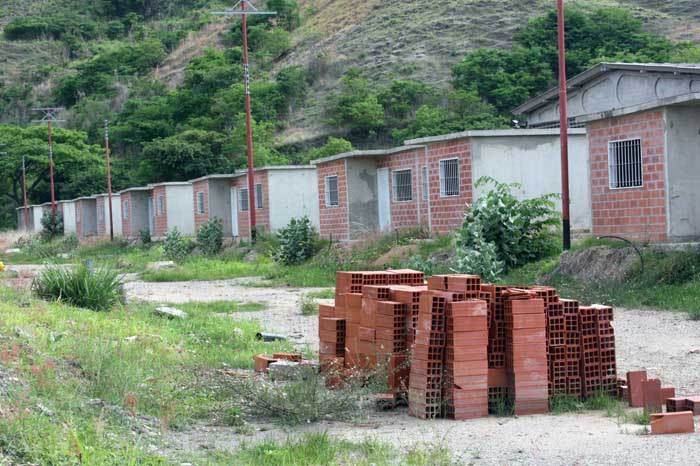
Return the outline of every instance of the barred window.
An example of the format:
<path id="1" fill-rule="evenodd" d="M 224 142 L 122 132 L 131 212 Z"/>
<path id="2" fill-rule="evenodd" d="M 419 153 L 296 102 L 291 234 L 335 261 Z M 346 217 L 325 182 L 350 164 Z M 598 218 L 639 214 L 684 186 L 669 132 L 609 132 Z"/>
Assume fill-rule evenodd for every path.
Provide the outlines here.
<path id="1" fill-rule="evenodd" d="M 325 179 L 325 203 L 327 207 L 338 206 L 339 204 L 338 179 L 337 174 L 332 176 L 327 176 Z"/>
<path id="2" fill-rule="evenodd" d="M 246 188 L 241 188 L 239 192 L 239 197 L 240 211 L 243 212 L 247 212 L 249 209 L 249 202 L 248 189 Z"/>
<path id="3" fill-rule="evenodd" d="M 393 196 L 395 202 L 404 202 L 412 200 L 412 172 L 409 168 L 404 170 L 398 170 L 393 172 Z"/>
<path id="4" fill-rule="evenodd" d="M 202 192 L 197 192 L 196 197 L 197 195 L 197 213 L 200 214 L 204 214 L 205 210 L 204 203 L 204 193 Z"/>
<path id="5" fill-rule="evenodd" d="M 255 187 L 255 205 L 256 209 L 263 209 L 263 197 L 262 184 L 256 184 Z"/>
<path id="6" fill-rule="evenodd" d="M 452 159 L 440 160 L 440 194 L 442 197 L 455 196 L 460 196 L 460 190 L 459 159 L 456 158 Z"/>
<path id="7" fill-rule="evenodd" d="M 98 218 L 98 222 L 102 223 L 104 221 L 105 217 L 105 208 L 104 203 L 100 203 L 97 210 Z"/>
<path id="8" fill-rule="evenodd" d="M 164 215 L 165 211 L 164 202 L 164 196 L 163 194 L 159 194 L 157 198 L 157 211 L 159 216 L 160 216 Z"/>
<path id="9" fill-rule="evenodd" d="M 422 200 L 428 200 L 429 196 L 429 187 L 428 172 L 428 168 L 424 166 L 423 168 L 422 166 Z"/>
<path id="10" fill-rule="evenodd" d="M 126 200 L 122 203 L 122 215 L 123 219 L 128 219 L 129 217 L 129 202 L 130 201 Z"/>
<path id="11" fill-rule="evenodd" d="M 639 187 L 643 186 L 642 161 L 641 139 L 629 139 L 609 142 L 609 168 L 610 188 L 615 189 Z"/>

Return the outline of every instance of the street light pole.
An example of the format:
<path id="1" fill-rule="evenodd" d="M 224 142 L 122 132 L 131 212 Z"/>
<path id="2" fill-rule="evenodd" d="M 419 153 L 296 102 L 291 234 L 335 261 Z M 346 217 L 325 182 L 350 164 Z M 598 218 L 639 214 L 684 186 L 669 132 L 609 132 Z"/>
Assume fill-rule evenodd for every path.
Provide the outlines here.
<path id="1" fill-rule="evenodd" d="M 558 38 L 559 60 L 559 96 L 560 118 L 561 164 L 562 204 L 563 250 L 569 250 L 571 246 L 570 217 L 569 167 L 568 160 L 568 126 L 567 93 L 566 58 L 565 31 L 564 0 L 558 0 Z"/>
<path id="2" fill-rule="evenodd" d="M 25 231 L 29 232 L 29 224 L 28 201 L 27 193 L 26 176 L 26 158 L 23 154 L 22 159 L 22 174 L 23 196 L 24 209 L 25 225 Z"/>
<path id="3" fill-rule="evenodd" d="M 232 16 L 236 15 L 241 16 L 242 20 L 243 51 L 244 57 L 245 108 L 246 114 L 247 148 L 248 178 L 248 209 L 250 222 L 251 238 L 252 243 L 256 241 L 255 185 L 254 174 L 254 152 L 253 148 L 251 106 L 250 83 L 250 73 L 248 55 L 247 32 L 247 15 L 275 15 L 277 12 L 263 11 L 259 11 L 251 4 L 249 0 L 242 0 L 234 6 L 232 10 L 212 12 L 216 15 Z M 237 11 L 236 7 L 241 7 Z M 249 11 L 246 7 L 250 7 Z"/>
<path id="4" fill-rule="evenodd" d="M 109 121 L 105 119 L 104 124 L 104 133 L 105 143 L 106 163 L 107 185 L 109 208 L 110 239 L 112 242 L 114 239 L 113 211 L 112 202 L 112 194 L 111 171 L 110 157 L 109 136 Z"/>
<path id="5" fill-rule="evenodd" d="M 64 108 L 56 107 L 54 108 L 35 108 L 32 110 L 41 112 L 44 114 L 43 119 L 34 121 L 41 122 L 46 122 L 48 127 L 49 164 L 50 185 L 52 216 L 52 224 L 56 225 L 56 203 L 54 181 L 53 147 L 52 130 L 52 122 L 61 122 L 66 120 L 60 120 L 56 118 L 56 114 Z"/>

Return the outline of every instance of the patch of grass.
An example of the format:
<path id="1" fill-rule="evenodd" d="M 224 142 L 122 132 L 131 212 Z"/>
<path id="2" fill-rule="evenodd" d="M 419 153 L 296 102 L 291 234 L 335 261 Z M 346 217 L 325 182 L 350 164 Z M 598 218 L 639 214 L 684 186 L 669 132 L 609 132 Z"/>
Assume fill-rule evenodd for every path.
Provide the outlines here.
<path id="1" fill-rule="evenodd" d="M 270 274 L 277 268 L 273 262 L 267 259 L 260 259 L 256 262 L 226 261 L 221 259 L 192 256 L 187 259 L 180 265 L 174 268 L 159 270 L 148 270 L 142 274 L 142 279 L 146 281 L 157 282 L 191 281 L 196 280 L 218 280 L 244 277 L 265 276 Z"/>
<path id="2" fill-rule="evenodd" d="M 494 404 L 493 409 L 493 414 L 499 417 L 508 417 L 513 416 L 514 412 L 512 404 L 507 398 L 503 397 L 498 399 Z"/>
<path id="3" fill-rule="evenodd" d="M 581 401 L 579 397 L 568 395 L 556 395 L 550 399 L 550 409 L 552 413 L 557 414 L 580 411 L 585 408 L 585 403 Z"/>
<path id="4" fill-rule="evenodd" d="M 334 299 L 335 297 L 335 290 L 333 289 L 326 289 L 328 290 L 323 290 L 307 293 L 306 296 L 313 299 Z"/>
<path id="5" fill-rule="evenodd" d="M 32 290 L 39 297 L 46 300 L 58 300 L 73 306 L 99 311 L 109 311 L 116 305 L 124 302 L 125 296 L 122 283 L 116 272 L 108 269 L 98 268 L 92 270 L 82 264 L 71 268 L 53 265 L 43 269 L 35 278 L 32 284 Z"/>
<path id="6" fill-rule="evenodd" d="M 643 411 L 636 411 L 628 412 L 626 416 L 627 422 L 631 423 L 645 426 L 650 424 L 650 413 L 645 410 Z"/>
<path id="7" fill-rule="evenodd" d="M 320 267 L 312 262 L 298 266 L 282 267 L 271 267 L 264 277 L 274 286 L 311 287 L 335 287 L 335 278 L 336 268 L 330 268 Z M 339 268 L 336 270 L 343 270 Z"/>
<path id="8" fill-rule="evenodd" d="M 179 308 L 187 312 L 208 312 L 214 314 L 224 314 L 240 312 L 252 312 L 266 310 L 269 304 L 256 302 L 249 302 L 241 303 L 237 301 L 229 301 L 221 300 L 223 301 L 201 302 L 191 302 L 171 305 L 174 307 Z"/>
<path id="9" fill-rule="evenodd" d="M 308 296 L 310 295 L 303 295 L 298 302 L 301 314 L 307 316 L 318 315 L 319 311 L 319 304 L 313 299 Z"/>

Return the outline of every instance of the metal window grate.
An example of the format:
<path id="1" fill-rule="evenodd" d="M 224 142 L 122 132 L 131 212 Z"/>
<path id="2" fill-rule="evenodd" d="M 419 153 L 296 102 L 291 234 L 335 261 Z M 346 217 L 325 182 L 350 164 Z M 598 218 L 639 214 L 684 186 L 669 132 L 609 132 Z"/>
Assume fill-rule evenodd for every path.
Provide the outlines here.
<path id="1" fill-rule="evenodd" d="M 239 192 L 239 197 L 240 211 L 245 212 L 249 211 L 249 202 L 248 189 L 246 188 L 241 188 Z"/>
<path id="2" fill-rule="evenodd" d="M 412 201 L 412 173 L 410 169 L 405 169 L 403 170 L 398 170 L 393 172 L 393 196 L 395 202 L 401 202 Z"/>
<path id="3" fill-rule="evenodd" d="M 126 199 L 122 205 L 122 216 L 124 219 L 128 219 L 129 217 L 129 201 L 127 200 Z"/>
<path id="4" fill-rule="evenodd" d="M 339 206 L 338 178 L 337 174 L 332 176 L 327 176 L 325 179 L 325 202 L 327 207 L 334 206 Z"/>
<path id="5" fill-rule="evenodd" d="M 204 214 L 205 210 L 204 203 L 204 193 L 202 192 L 197 192 L 197 213 L 200 214 Z"/>
<path id="6" fill-rule="evenodd" d="M 422 200 L 428 200 L 429 194 L 428 168 L 426 167 L 422 167 Z"/>
<path id="7" fill-rule="evenodd" d="M 159 215 L 161 216 L 164 215 L 164 196 L 163 194 L 161 194 L 157 196 L 158 214 Z"/>
<path id="8" fill-rule="evenodd" d="M 256 209 L 263 209 L 263 197 L 262 184 L 256 184 L 255 187 L 255 205 Z"/>
<path id="9" fill-rule="evenodd" d="M 643 186 L 642 160 L 641 139 L 630 139 L 626 140 L 614 141 L 609 142 L 609 168 L 610 188 L 614 189 L 631 188 Z"/>
<path id="10" fill-rule="evenodd" d="M 449 196 L 459 196 L 460 192 L 459 160 L 455 158 L 455 159 L 440 160 L 440 195 L 444 197 Z"/>

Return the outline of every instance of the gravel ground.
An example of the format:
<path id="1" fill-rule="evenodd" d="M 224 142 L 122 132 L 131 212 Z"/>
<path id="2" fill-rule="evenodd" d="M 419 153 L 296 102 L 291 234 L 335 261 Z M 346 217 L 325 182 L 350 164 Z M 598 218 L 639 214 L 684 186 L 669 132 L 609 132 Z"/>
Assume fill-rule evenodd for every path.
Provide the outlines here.
<path id="1" fill-rule="evenodd" d="M 617 419 L 609 418 L 598 412 L 555 415 L 540 415 L 511 418 L 492 417 L 462 422 L 446 420 L 424 421 L 409 417 L 404 407 L 393 412 L 373 413 L 360 424 L 324 423 L 296 428 L 290 432 L 271 425 L 259 425 L 260 430 L 250 436 L 237 435 L 231 429 L 202 426 L 185 431 L 167 433 L 167 441 L 172 449 L 185 452 L 211 448 L 234 451 L 241 442 L 253 442 L 268 438 L 284 439 L 307 431 L 324 431 L 350 439 L 373 437 L 403 448 L 428 443 L 446 444 L 464 464 L 489 465 L 608 465 L 632 464 L 645 465 L 700 465 L 700 435 L 651 436 L 642 434 L 643 430 L 639 425 L 619 424 Z M 660 377 L 664 385 L 674 385 L 679 394 L 700 394 L 700 322 L 689 321 L 684 313 L 617 309 L 615 316 L 616 337 L 619 374 L 634 369 L 647 369 L 651 375 Z M 192 300 L 236 299 L 242 301 L 268 301 L 271 309 L 257 313 L 246 313 L 246 317 L 259 319 L 270 331 L 293 335 L 303 335 L 297 341 L 303 343 L 315 343 L 317 332 L 317 318 L 301 316 L 295 304 L 300 295 L 308 291 L 272 288 L 248 288 L 241 285 L 241 280 L 218 282 L 160 283 L 133 282 L 127 286 L 130 296 L 153 301 L 181 302 Z"/>

